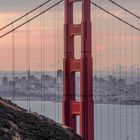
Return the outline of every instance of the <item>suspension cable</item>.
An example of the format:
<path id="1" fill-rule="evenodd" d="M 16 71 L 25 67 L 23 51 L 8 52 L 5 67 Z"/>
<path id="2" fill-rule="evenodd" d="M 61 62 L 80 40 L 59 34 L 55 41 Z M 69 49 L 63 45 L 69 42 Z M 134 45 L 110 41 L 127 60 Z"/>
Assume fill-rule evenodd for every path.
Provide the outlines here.
<path id="1" fill-rule="evenodd" d="M 20 20 L 27 16 L 38 9 L 50 2 L 52 0 L 49 0 L 45 2 L 32 10 L 20 17 L 8 24 L 1 28 L 0 27 L 0 31 L 6 28 Z"/>
<path id="2" fill-rule="evenodd" d="M 18 29 L 29 22 L 30 22 L 38 17 L 44 13 L 50 10 L 56 6 L 57 5 L 61 3 L 62 2 L 64 1 L 62 0 L 60 0 L 60 1 L 54 4 L 45 10 L 40 13 L 36 15 L 30 19 L 24 22 L 18 26 L 11 30 L 7 32 L 0 36 L 0 39 L 12 32 Z"/>
<path id="3" fill-rule="evenodd" d="M 50 7 L 40 13 L 28 20 L 29 21 L 24 22 L 15 28 L 11 30 L 0 36 L 0 38 L 2 38 L 15 30 L 16 30 L 22 26 L 26 24 L 39 16 L 44 13 L 48 11 L 54 7 L 64 1 L 62 0 L 60 0 L 60 1 L 56 3 Z M 97 7 L 105 12 L 109 14 L 115 18 L 116 18 L 122 22 L 135 29 L 136 30 L 140 31 L 140 29 L 126 21 L 122 19 L 117 16 L 106 10 L 100 6 L 91 1 L 92 5 L 93 5 Z"/>
<path id="4" fill-rule="evenodd" d="M 100 6 L 91 1 L 92 5 L 96 6 L 97 7 L 103 11 L 107 13 L 117 19 L 129 26 L 135 29 L 136 30 L 140 31 L 140 28 L 137 27 L 122 19 L 114 14 L 113 14 L 110 12 L 106 10 Z"/>
<path id="5" fill-rule="evenodd" d="M 120 8 L 124 10 L 135 17 L 139 19 L 140 19 L 140 17 L 134 13 L 125 8 L 119 4 L 114 1 L 110 0 L 107 0 L 114 4 Z"/>

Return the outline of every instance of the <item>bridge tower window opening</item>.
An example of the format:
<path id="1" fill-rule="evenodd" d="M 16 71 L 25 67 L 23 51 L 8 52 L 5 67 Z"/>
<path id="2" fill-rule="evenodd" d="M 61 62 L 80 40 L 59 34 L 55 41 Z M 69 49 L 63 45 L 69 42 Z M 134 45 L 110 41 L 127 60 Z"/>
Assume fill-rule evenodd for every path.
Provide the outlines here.
<path id="1" fill-rule="evenodd" d="M 80 117 L 78 116 L 76 116 L 76 133 L 80 135 L 80 126 L 79 128 L 80 121 Z"/>
<path id="2" fill-rule="evenodd" d="M 74 58 L 76 59 L 80 59 L 81 55 L 81 36 L 77 35 L 79 36 L 75 36 L 74 39 Z"/>
<path id="3" fill-rule="evenodd" d="M 76 72 L 75 75 L 75 99 L 76 101 L 80 101 L 80 72 Z M 80 124 L 80 123 L 79 122 L 79 124 Z"/>
<path id="4" fill-rule="evenodd" d="M 74 2 L 73 5 L 73 24 L 80 24 L 82 21 L 82 2 L 80 1 L 78 2 Z"/>

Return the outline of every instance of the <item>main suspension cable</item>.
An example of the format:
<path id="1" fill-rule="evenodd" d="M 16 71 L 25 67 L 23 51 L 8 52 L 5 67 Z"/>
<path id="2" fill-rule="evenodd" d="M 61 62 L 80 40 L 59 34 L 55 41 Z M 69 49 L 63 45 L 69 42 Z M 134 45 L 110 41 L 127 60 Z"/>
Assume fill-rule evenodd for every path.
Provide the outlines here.
<path id="1" fill-rule="evenodd" d="M 32 10 L 20 17 L 8 24 L 1 28 L 0 27 L 0 31 L 10 26 L 20 20 L 27 16 L 33 12 L 37 10 L 51 1 L 53 0 L 49 0 L 45 2 Z"/>
<path id="2" fill-rule="evenodd" d="M 7 32 L 0 36 L 0 39 L 12 32 L 18 29 L 24 25 L 30 22 L 38 17 L 44 13 L 50 10 L 56 6 L 57 5 L 61 3 L 62 2 L 64 1 L 62 0 L 60 0 L 60 1 L 54 4 L 45 10 L 40 13 L 36 15 L 30 19 L 24 22 L 18 26 L 11 30 Z"/>
<path id="3" fill-rule="evenodd" d="M 110 0 L 107 1 L 109 1 L 120 8 L 124 10 L 135 17 L 139 19 L 140 19 L 140 17 L 134 13 L 125 8 L 119 4 L 114 1 Z"/>
<path id="4" fill-rule="evenodd" d="M 107 10 L 106 10 L 100 6 L 91 1 L 92 5 L 96 6 L 97 7 L 103 11 L 107 13 L 117 19 L 129 26 L 135 29 L 136 30 L 140 31 L 140 28 L 137 27 L 122 19 L 114 14 L 113 14 Z"/>

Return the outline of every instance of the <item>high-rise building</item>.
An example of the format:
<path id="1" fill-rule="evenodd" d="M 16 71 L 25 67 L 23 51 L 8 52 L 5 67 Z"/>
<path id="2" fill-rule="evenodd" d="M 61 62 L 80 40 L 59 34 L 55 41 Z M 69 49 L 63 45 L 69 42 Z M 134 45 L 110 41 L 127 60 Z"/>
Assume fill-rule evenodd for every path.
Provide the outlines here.
<path id="1" fill-rule="evenodd" d="M 2 86 L 7 86 L 8 84 L 8 78 L 7 77 L 3 77 L 2 80 Z"/>

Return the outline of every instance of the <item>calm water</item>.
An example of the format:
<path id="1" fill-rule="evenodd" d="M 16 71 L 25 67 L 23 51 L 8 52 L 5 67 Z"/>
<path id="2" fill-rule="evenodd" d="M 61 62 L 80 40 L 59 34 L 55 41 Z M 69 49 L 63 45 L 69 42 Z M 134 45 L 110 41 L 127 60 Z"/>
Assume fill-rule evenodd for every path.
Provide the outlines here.
<path id="1" fill-rule="evenodd" d="M 95 105 L 95 140 L 140 140 L 140 117 L 139 119 L 140 113 L 140 106 L 122 105 L 103 105 L 97 104 L 99 105 Z M 45 102 L 41 104 L 41 102 L 37 101 L 31 101 L 30 104 L 31 111 L 36 112 L 37 112 L 46 116 L 61 123 L 62 121 L 62 105 L 61 103 Z M 26 109 L 27 109 L 27 102 L 25 101 L 16 101 L 17 104 Z"/>

